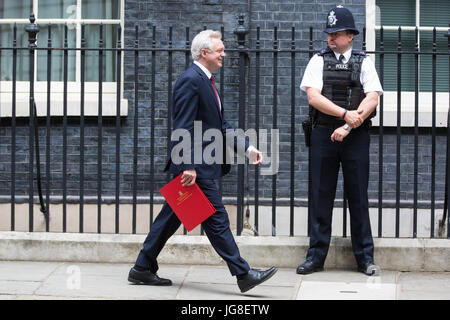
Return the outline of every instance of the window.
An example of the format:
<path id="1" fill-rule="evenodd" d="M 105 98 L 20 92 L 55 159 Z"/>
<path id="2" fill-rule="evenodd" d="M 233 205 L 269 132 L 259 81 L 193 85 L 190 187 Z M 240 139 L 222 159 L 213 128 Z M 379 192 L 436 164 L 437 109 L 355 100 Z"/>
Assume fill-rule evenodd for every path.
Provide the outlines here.
<path id="1" fill-rule="evenodd" d="M 436 27 L 436 51 L 441 52 L 448 52 L 448 45 L 447 34 L 449 26 L 450 2 L 446 0 L 427 1 L 423 0 L 368 0 L 366 3 L 367 51 L 380 50 L 380 28 L 383 27 L 384 51 L 396 51 L 398 40 L 398 27 L 401 26 L 401 51 L 414 51 L 416 46 L 415 29 L 418 28 L 418 44 L 420 52 L 431 52 L 433 45 L 433 27 Z M 414 126 L 415 84 L 415 56 L 411 54 L 403 54 L 401 58 L 402 126 Z M 384 54 L 384 88 L 385 92 L 384 103 L 384 126 L 397 126 L 396 112 L 397 108 L 397 54 Z M 432 96 L 432 55 L 419 55 L 419 126 L 431 126 Z M 449 70 L 448 55 L 436 55 L 436 94 L 437 126 L 447 126 L 447 121 L 449 82 L 448 78 Z M 379 55 L 376 55 L 375 61 L 378 71 L 380 64 Z M 378 124 L 378 117 L 373 122 Z"/>
<path id="2" fill-rule="evenodd" d="M 24 31 L 29 22 L 29 17 L 31 12 L 35 13 L 36 23 L 40 29 L 37 38 L 37 45 L 41 48 L 48 46 L 49 23 L 51 26 L 51 47 L 56 48 L 62 48 L 64 44 L 65 25 L 67 25 L 67 41 L 69 48 L 81 48 L 82 34 L 82 25 L 85 24 L 85 35 L 86 47 L 95 48 L 99 47 L 100 29 L 100 24 L 103 24 L 103 48 L 116 48 L 119 26 L 123 21 L 124 0 L 3 0 L 0 4 L 0 47 L 12 47 L 14 22 L 17 26 L 17 47 L 28 47 L 28 34 Z M 98 115 L 98 68 L 99 64 L 98 51 L 85 51 L 85 115 L 90 116 Z M 68 50 L 68 115 L 75 116 L 80 114 L 81 51 L 77 50 Z M 116 51 L 104 51 L 103 70 L 103 115 L 115 115 L 116 87 Z M 51 72 L 51 116 L 62 116 L 64 61 L 64 55 L 62 50 L 53 50 L 51 54 L 52 59 Z M 28 92 L 29 88 L 29 54 L 27 50 L 17 50 L 17 116 L 29 116 Z M 0 58 L 0 89 L 1 99 L 0 116 L 11 116 L 13 50 L 2 50 Z M 46 115 L 47 93 L 47 50 L 37 50 L 35 56 L 35 97 L 39 115 Z M 127 115 L 127 100 L 121 99 L 121 115 Z"/>

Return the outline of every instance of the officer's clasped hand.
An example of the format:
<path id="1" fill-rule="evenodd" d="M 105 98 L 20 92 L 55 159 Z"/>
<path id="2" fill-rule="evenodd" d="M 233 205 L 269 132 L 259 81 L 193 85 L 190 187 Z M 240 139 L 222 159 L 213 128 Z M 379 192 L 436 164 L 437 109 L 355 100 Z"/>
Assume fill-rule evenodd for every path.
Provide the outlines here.
<path id="1" fill-rule="evenodd" d="M 344 119 L 348 125 L 352 128 L 356 128 L 360 126 L 362 124 L 364 120 L 361 115 L 362 111 L 363 110 L 349 110 L 346 114 L 344 118 Z"/>
<path id="2" fill-rule="evenodd" d="M 340 127 L 336 129 L 335 130 L 330 137 L 331 141 L 336 142 L 342 142 L 345 137 L 349 134 L 349 131 L 346 130 L 342 127 Z"/>

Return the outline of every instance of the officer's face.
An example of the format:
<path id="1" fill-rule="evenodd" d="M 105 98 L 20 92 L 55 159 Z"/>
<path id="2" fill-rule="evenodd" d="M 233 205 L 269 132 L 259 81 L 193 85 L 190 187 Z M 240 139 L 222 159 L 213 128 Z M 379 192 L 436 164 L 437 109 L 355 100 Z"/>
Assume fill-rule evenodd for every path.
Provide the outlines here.
<path id="1" fill-rule="evenodd" d="M 343 30 L 345 31 L 339 31 L 334 33 L 328 34 L 328 45 L 331 49 L 340 53 L 343 53 L 350 49 L 354 35 L 353 33 Z"/>

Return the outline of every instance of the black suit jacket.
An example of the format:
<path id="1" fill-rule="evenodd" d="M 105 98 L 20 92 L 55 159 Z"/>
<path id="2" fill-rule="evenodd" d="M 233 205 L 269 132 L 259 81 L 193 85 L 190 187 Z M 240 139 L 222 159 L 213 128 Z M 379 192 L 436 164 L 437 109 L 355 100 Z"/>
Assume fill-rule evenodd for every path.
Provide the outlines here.
<path id="1" fill-rule="evenodd" d="M 172 118 L 173 130 L 180 129 L 184 129 L 189 133 L 191 142 L 185 141 L 185 146 L 190 145 L 190 155 L 189 160 L 180 162 L 181 155 L 186 155 L 179 151 L 183 139 L 172 141 L 168 153 L 167 162 L 164 171 L 168 170 L 172 173 L 176 175 L 185 170 L 195 168 L 198 178 L 206 178 L 215 179 L 227 174 L 230 170 L 230 165 L 226 163 L 226 142 L 227 131 L 234 128 L 223 118 L 223 104 L 221 99 L 221 112 L 210 80 L 207 76 L 196 64 L 192 64 L 177 80 L 174 86 L 173 93 Z M 203 141 L 203 135 L 207 129 L 218 129 L 222 134 L 222 158 L 219 153 L 211 152 L 211 143 L 215 140 Z M 248 140 L 241 137 L 232 137 L 233 147 L 235 152 L 239 147 L 246 151 L 249 145 Z M 221 159 L 213 163 L 209 163 L 204 159 L 203 154 L 209 144 L 210 148 L 206 150 L 206 154 L 210 154 Z M 201 121 L 201 132 L 202 136 L 198 137 L 199 130 L 194 140 L 194 121 Z M 177 161 L 173 161 L 172 151 L 179 156 Z"/>

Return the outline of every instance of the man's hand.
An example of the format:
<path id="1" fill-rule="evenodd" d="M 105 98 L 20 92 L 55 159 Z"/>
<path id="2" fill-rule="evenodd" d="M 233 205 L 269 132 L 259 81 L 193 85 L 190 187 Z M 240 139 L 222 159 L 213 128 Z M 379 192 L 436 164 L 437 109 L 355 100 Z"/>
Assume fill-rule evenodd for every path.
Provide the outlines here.
<path id="1" fill-rule="evenodd" d="M 262 154 L 259 150 L 252 146 L 250 146 L 247 151 L 248 151 L 248 155 L 249 161 L 250 163 L 256 165 L 262 163 L 263 156 Z"/>
<path id="2" fill-rule="evenodd" d="M 306 91 L 308 99 L 309 104 L 315 108 L 319 111 L 328 115 L 338 117 L 342 117 L 343 107 L 337 105 L 323 95 L 319 89 L 310 87 L 307 87 Z M 357 109 L 359 110 L 348 110 L 345 115 L 344 119 L 351 128 L 356 128 L 362 124 L 364 120 L 363 115 L 363 110 Z"/>
<path id="3" fill-rule="evenodd" d="M 357 109 L 359 110 L 350 110 L 346 112 L 344 119 L 348 125 L 352 128 L 356 128 L 360 126 L 363 122 L 364 120 L 361 115 L 363 111 L 362 109 Z"/>
<path id="4" fill-rule="evenodd" d="M 183 187 L 191 186 L 195 183 L 196 177 L 196 170 L 194 169 L 190 169 L 183 171 L 183 173 L 181 179 L 181 183 Z"/>
<path id="5" fill-rule="evenodd" d="M 339 141 L 337 142 L 342 142 L 345 137 L 349 134 L 349 131 L 345 130 L 343 127 L 339 127 L 333 132 L 331 136 L 331 140 L 334 142 Z"/>

